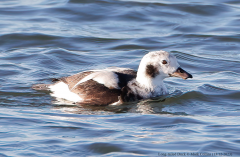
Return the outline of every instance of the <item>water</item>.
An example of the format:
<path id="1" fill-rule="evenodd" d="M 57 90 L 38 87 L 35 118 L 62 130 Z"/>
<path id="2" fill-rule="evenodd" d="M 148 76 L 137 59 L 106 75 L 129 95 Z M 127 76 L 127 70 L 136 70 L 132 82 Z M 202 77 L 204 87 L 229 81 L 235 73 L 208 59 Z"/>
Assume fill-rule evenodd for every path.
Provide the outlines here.
<path id="1" fill-rule="evenodd" d="M 240 2 L 236 0 L 215 0 L 209 1 L 193 0 L 173 1 L 155 0 L 36 0 L 1 0 L 0 5 L 0 113 L 0 156 L 124 156 L 240 156 L 240 106 L 239 102 L 240 90 L 240 33 Z M 162 99 L 142 101 L 138 103 L 131 103 L 123 106 L 97 107 L 78 106 L 61 103 L 49 96 L 48 92 L 35 91 L 30 88 L 32 84 L 41 83 L 49 83 L 51 79 L 70 75 L 84 70 L 104 68 L 111 66 L 129 67 L 137 69 L 140 60 L 145 53 L 161 49 L 172 52 L 178 59 L 183 68 L 193 74 L 194 78 L 190 80 L 182 80 L 178 78 L 170 78 L 165 81 L 171 94 L 163 102 Z"/>

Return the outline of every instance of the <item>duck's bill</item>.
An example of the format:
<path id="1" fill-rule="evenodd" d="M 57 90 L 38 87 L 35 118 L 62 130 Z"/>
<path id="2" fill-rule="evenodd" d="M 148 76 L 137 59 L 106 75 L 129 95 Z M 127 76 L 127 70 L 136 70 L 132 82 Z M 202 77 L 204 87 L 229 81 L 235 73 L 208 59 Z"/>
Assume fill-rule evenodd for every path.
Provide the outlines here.
<path id="1" fill-rule="evenodd" d="M 181 68 L 180 67 L 172 74 L 170 74 L 170 76 L 175 77 L 182 77 L 180 78 L 187 80 L 185 79 L 192 78 L 193 78 L 192 75 Z"/>

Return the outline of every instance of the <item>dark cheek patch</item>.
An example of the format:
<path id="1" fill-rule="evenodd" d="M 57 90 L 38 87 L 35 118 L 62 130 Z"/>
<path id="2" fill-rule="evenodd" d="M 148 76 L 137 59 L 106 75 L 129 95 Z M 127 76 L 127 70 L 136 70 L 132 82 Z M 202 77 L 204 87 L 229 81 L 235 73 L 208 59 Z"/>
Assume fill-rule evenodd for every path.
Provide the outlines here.
<path id="1" fill-rule="evenodd" d="M 153 78 L 159 74 L 159 72 L 157 68 L 150 64 L 151 65 L 147 65 L 146 68 L 146 74 L 151 77 Z"/>

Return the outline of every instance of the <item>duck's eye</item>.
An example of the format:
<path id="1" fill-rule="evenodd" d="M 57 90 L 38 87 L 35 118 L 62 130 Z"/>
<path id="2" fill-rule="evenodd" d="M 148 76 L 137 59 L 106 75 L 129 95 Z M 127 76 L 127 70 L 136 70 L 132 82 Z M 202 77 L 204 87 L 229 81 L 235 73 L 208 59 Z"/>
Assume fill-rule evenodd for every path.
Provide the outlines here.
<path id="1" fill-rule="evenodd" d="M 162 64 L 167 64 L 167 62 L 168 61 L 164 60 L 163 59 Z"/>

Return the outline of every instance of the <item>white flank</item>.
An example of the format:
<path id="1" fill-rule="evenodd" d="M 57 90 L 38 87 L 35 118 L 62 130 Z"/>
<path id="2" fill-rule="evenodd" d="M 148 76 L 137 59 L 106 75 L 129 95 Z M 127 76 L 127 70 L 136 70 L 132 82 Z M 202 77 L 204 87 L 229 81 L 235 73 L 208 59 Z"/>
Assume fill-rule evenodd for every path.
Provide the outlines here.
<path id="1" fill-rule="evenodd" d="M 119 101 L 115 102 L 109 105 L 115 106 L 116 105 L 120 105 L 121 103 L 120 99 Z"/>
<path id="2" fill-rule="evenodd" d="M 68 85 L 62 82 L 60 82 L 58 83 L 51 86 L 50 85 L 50 89 L 53 93 L 51 95 L 58 98 L 62 98 L 70 101 L 77 102 L 81 101 L 83 99 L 80 96 L 74 93 L 69 90 Z"/>

